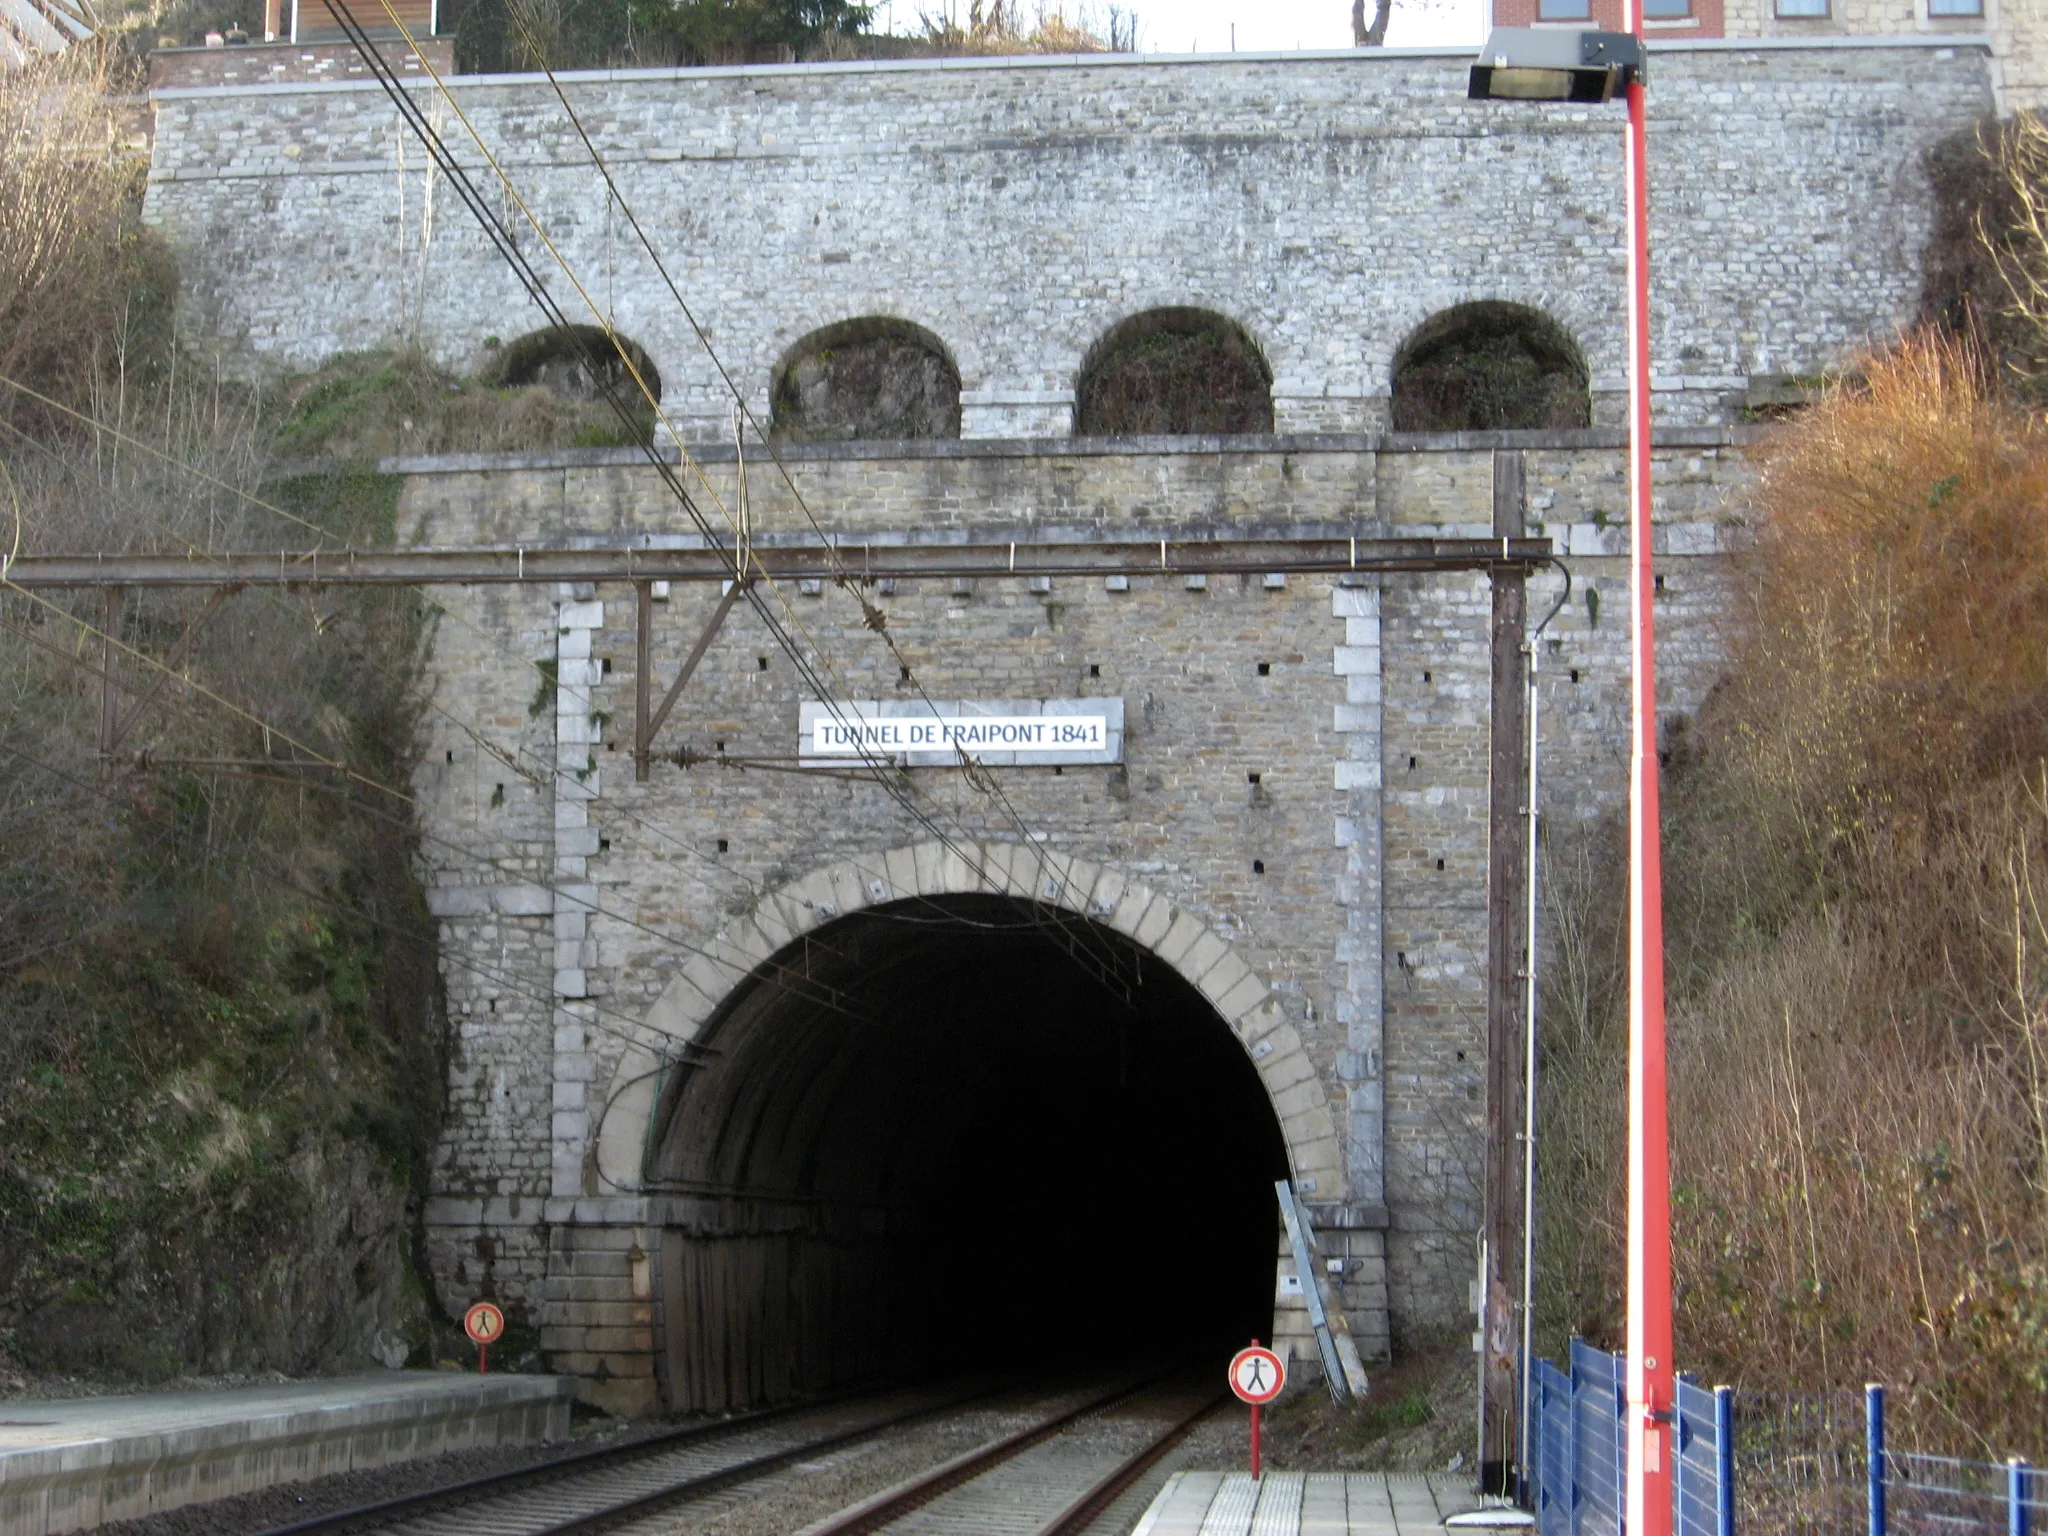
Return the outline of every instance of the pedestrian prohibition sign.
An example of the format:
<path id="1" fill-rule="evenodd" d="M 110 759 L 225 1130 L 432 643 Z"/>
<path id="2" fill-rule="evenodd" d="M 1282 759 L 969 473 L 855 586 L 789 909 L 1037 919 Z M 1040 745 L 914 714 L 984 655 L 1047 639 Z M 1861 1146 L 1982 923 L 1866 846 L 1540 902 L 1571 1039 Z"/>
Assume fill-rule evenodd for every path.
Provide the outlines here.
<path id="1" fill-rule="evenodd" d="M 498 1306 L 488 1301 L 479 1301 L 467 1310 L 464 1320 L 465 1331 L 472 1342 L 485 1346 L 494 1342 L 503 1334 L 505 1327 L 504 1315 Z"/>
<path id="2" fill-rule="evenodd" d="M 503 1335 L 506 1326 L 503 1312 L 495 1303 L 480 1300 L 468 1309 L 464 1318 L 464 1328 L 468 1336 L 478 1347 L 479 1373 L 486 1373 L 489 1346 Z"/>
<path id="3" fill-rule="evenodd" d="M 1255 1345 L 1238 1352 L 1232 1359 L 1229 1369 L 1229 1382 L 1232 1390 L 1239 1399 L 1255 1407 L 1272 1402 L 1279 1395 L 1285 1384 L 1286 1372 L 1284 1363 L 1276 1353 L 1269 1349 Z"/>

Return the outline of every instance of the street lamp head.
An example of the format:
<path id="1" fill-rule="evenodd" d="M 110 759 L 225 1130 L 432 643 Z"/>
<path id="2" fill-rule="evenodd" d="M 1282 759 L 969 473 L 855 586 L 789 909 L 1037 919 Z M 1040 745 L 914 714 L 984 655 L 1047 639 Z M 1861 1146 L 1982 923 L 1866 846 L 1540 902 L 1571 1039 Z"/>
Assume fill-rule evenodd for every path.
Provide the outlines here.
<path id="1" fill-rule="evenodd" d="M 1594 103 L 1611 100 L 1631 83 L 1645 78 L 1642 41 L 1632 34 L 1588 29 L 1525 28 L 1494 28 L 1470 71 L 1469 98 Z"/>

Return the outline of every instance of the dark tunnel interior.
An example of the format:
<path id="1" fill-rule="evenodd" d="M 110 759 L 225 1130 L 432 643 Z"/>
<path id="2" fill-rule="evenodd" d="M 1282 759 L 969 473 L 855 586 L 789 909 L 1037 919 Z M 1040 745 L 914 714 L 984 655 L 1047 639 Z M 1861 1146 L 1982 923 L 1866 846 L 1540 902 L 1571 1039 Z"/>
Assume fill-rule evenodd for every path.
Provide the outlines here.
<path id="1" fill-rule="evenodd" d="M 1267 1096 L 1241 1045 L 1202 995 L 1166 965 L 1106 927 L 1048 906 L 995 896 L 918 899 L 865 910 L 800 938 L 736 991 L 663 1086 L 649 1169 L 672 1210 L 659 1261 L 665 1395 L 675 1411 L 721 1411 L 894 1375 L 1234 1348 L 1271 1327 L 1278 1225 L 1272 1181 L 1287 1175 L 1284 1145 Z"/>

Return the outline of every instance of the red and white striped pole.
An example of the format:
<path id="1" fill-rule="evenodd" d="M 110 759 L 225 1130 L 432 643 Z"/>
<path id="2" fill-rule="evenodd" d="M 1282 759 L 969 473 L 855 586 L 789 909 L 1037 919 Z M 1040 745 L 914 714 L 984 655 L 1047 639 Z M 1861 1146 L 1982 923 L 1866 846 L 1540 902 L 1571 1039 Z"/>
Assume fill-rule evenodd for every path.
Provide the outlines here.
<path id="1" fill-rule="evenodd" d="M 1629 458 L 1630 463 L 1632 726 L 1630 822 L 1630 974 L 1628 1142 L 1626 1527 L 1631 1536 L 1669 1536 L 1672 1530 L 1673 1368 L 1664 972 L 1654 636 L 1648 198 L 1645 84 L 1639 76 L 1627 85 L 1626 228 L 1628 242 Z M 1642 0 L 1624 0 L 1625 27 L 1642 42 Z"/>

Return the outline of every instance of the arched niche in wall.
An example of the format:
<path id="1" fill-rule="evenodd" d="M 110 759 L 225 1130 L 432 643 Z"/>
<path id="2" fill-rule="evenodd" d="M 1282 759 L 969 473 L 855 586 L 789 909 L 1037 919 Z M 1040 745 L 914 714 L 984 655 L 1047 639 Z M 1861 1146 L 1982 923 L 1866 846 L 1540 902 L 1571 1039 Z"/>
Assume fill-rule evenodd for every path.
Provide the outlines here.
<path id="1" fill-rule="evenodd" d="M 504 347 L 496 369 L 498 382 L 509 387 L 539 385 L 573 400 L 600 400 L 608 386 L 630 402 L 645 402 L 641 381 L 657 402 L 661 396 L 661 378 L 649 355 L 637 342 L 594 326 L 572 325 L 534 330 Z"/>
<path id="2" fill-rule="evenodd" d="M 1539 310 L 1509 302 L 1483 301 L 1460 305 L 1434 315 L 1413 332 L 1396 355 L 1392 378 L 1392 423 L 1395 430 L 1409 432 L 1586 428 L 1590 423 L 1589 376 L 1582 352 L 1568 331 Z"/>
<path id="3" fill-rule="evenodd" d="M 584 409 L 576 414 L 593 418 L 580 429 L 576 441 L 592 443 L 646 441 L 656 425 L 654 405 L 662 396 L 661 374 L 643 347 L 631 339 L 595 326 L 570 325 L 533 331 L 505 345 L 497 360 L 493 381 L 505 388 L 538 388 Z M 608 394 L 623 404 L 631 425 L 618 424 L 609 407 Z"/>
<path id="4" fill-rule="evenodd" d="M 1255 342 L 1237 323 L 1211 311 L 1187 306 L 1150 310 L 1117 323 L 1097 341 L 1083 364 L 1076 393 L 1075 430 L 1078 436 L 1192 435 L 1270 433 L 1274 425 L 1271 369 Z"/>
<path id="5" fill-rule="evenodd" d="M 961 428 L 960 377 L 956 366 L 940 339 L 921 327 L 893 317 L 871 316 L 842 321 L 810 333 L 790 349 L 776 369 L 771 388 L 772 436 L 789 441 L 897 440 L 919 438 L 958 438 Z"/>

